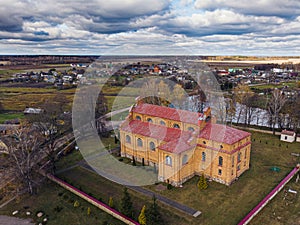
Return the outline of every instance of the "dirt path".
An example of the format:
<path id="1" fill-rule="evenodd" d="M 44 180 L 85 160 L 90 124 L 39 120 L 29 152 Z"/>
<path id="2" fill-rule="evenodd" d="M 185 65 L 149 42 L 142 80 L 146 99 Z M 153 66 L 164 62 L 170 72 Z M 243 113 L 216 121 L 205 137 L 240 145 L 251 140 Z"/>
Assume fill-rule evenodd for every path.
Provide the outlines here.
<path id="1" fill-rule="evenodd" d="M 16 217 L 12 217 L 0 215 L 0 225 L 35 225 L 33 224 L 31 219 L 21 219 Z"/>

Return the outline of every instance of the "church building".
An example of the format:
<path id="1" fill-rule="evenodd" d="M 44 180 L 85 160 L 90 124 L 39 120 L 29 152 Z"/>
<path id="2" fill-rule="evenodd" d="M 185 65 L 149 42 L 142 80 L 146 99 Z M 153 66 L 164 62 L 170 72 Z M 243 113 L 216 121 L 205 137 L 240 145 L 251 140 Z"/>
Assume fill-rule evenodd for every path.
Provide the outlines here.
<path id="1" fill-rule="evenodd" d="M 206 177 L 223 184 L 229 185 L 239 177 L 244 172 L 249 169 L 251 145 L 251 134 L 225 125 L 217 124 L 211 113 L 211 109 L 207 107 L 200 113 L 143 103 L 139 101 L 131 108 L 128 116 L 120 128 L 121 156 L 130 158 L 155 168 L 158 173 L 158 180 L 178 186 L 195 175 L 199 175 L 204 174 Z"/>

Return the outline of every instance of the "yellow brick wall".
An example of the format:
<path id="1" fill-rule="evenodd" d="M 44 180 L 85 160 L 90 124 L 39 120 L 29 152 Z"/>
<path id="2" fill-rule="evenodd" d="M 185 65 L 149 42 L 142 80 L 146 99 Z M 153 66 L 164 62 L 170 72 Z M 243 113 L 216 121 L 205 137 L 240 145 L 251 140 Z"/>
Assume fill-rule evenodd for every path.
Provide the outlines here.
<path id="1" fill-rule="evenodd" d="M 251 143 L 246 146 L 240 147 L 251 141 L 249 137 L 231 145 L 201 138 L 193 140 L 204 147 L 197 146 L 196 148 L 179 154 L 173 154 L 156 148 L 163 143 L 156 139 L 135 134 L 131 134 L 120 130 L 121 152 L 122 155 L 127 155 L 134 156 L 137 161 L 142 161 L 142 158 L 144 158 L 145 163 L 152 162 L 158 167 L 158 175 L 159 179 L 166 182 L 167 180 L 176 185 L 180 184 L 188 178 L 196 174 L 202 174 L 217 181 L 228 185 L 231 183 L 244 172 L 249 169 L 251 147 Z M 181 127 L 179 129 L 188 130 L 188 127 L 192 127 L 196 130 L 199 128 L 195 125 L 169 120 L 133 113 L 133 120 L 137 115 L 140 116 L 142 121 L 147 121 L 148 117 L 152 119 L 154 124 L 160 125 L 160 121 L 163 120 L 168 127 L 173 127 L 174 123 L 176 123 Z M 168 154 L 172 159 L 172 166 L 166 165 L 165 159 Z M 188 155 L 188 163 L 183 165 L 182 162 L 184 155 Z M 140 138 L 143 142 L 143 146 L 140 148 L 137 144 L 137 138 Z M 150 150 L 150 142 L 154 142 L 156 147 L 155 151 Z M 126 135 L 131 136 L 131 143 L 126 143 Z M 223 157 L 223 165 L 219 166 L 219 156 Z M 202 162 L 202 152 L 205 152 L 206 156 L 206 160 Z M 237 160 L 239 152 L 241 155 L 241 160 L 239 163 Z M 237 152 L 236 149 L 240 149 Z M 235 152 L 231 154 L 234 150 Z"/>

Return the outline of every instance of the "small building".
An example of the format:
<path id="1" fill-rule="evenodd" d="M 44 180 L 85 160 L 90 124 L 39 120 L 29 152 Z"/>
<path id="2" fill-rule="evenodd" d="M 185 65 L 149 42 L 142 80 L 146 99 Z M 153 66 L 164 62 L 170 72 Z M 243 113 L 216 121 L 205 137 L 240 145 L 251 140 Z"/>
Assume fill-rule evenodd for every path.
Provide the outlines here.
<path id="1" fill-rule="evenodd" d="M 285 130 L 282 131 L 281 134 L 280 140 L 282 141 L 289 142 L 291 143 L 295 141 L 296 135 L 297 134 L 293 131 L 289 131 L 285 129 Z"/>
<path id="2" fill-rule="evenodd" d="M 296 141 L 296 142 L 300 142 L 300 134 L 297 134 Z"/>
<path id="3" fill-rule="evenodd" d="M 36 108 L 29 108 L 31 107 L 27 108 L 24 110 L 24 114 L 40 114 L 42 111 L 42 109 Z"/>

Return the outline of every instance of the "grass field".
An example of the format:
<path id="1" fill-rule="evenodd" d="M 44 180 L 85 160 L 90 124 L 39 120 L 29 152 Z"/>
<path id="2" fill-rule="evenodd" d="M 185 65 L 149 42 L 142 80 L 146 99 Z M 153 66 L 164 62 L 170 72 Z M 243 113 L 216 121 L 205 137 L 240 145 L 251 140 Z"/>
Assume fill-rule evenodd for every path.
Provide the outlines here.
<path id="1" fill-rule="evenodd" d="M 103 178 L 97 174 L 91 172 L 82 168 L 78 167 L 64 173 L 59 174 L 60 177 L 70 182 L 75 186 L 79 188 L 107 204 L 109 200 L 109 197 L 113 197 L 115 207 L 118 209 L 120 205 L 122 194 L 124 188 L 123 186 Z M 192 218 L 186 216 L 179 212 L 175 212 L 166 206 L 160 204 L 161 208 L 160 208 L 165 224 L 188 224 Z M 151 198 L 141 195 L 135 192 L 128 190 L 134 203 L 134 206 L 136 219 L 143 205 L 149 205 L 151 202 Z"/>
<path id="2" fill-rule="evenodd" d="M 229 225 L 238 223 L 268 192 L 272 190 L 297 163 L 298 159 L 290 154 L 292 152 L 300 153 L 300 147 L 299 143 L 295 143 L 289 144 L 281 142 L 277 136 L 253 132 L 252 140 L 251 169 L 243 174 L 237 182 L 228 187 L 218 183 L 214 182 L 209 183 L 209 188 L 204 191 L 198 191 L 197 186 L 198 177 L 193 178 L 184 184 L 182 188 L 174 188 L 171 190 L 157 191 L 154 185 L 146 187 L 163 195 L 193 208 L 199 210 L 203 213 L 199 218 L 194 219 L 188 218 L 190 224 L 200 224 L 215 225 L 220 224 L 224 221 Z M 72 181 L 77 182 L 84 177 L 88 179 L 90 172 L 77 168 L 75 172 L 67 172 L 63 175 L 66 176 Z M 273 216 L 267 210 L 262 212 L 262 218 L 258 214 L 257 224 L 267 224 Z M 296 209 L 282 206 L 284 210 L 284 214 L 287 218 L 292 215 L 295 220 L 294 210 L 300 210 L 300 205 L 295 205 Z M 279 172 L 274 172 L 269 169 L 273 166 L 277 166 L 282 170 Z M 80 179 L 76 175 L 80 169 Z M 92 186 L 93 181 L 86 186 Z M 180 215 L 186 219 L 186 215 Z M 174 224 L 182 224 L 180 223 L 171 223 Z M 95 177 L 90 180 L 95 180 Z"/>
<path id="3" fill-rule="evenodd" d="M 24 114 L 22 113 L 4 113 L 0 114 L 0 124 L 3 123 L 7 120 L 16 119 L 16 118 L 21 119 L 25 118 L 24 117 Z"/>
<path id="4" fill-rule="evenodd" d="M 53 225 L 70 224 L 74 225 L 93 224 L 108 224 L 121 225 L 125 223 L 123 223 L 90 204 L 73 194 L 65 190 L 59 186 L 47 180 L 47 183 L 40 188 L 38 195 L 33 195 L 31 196 L 27 195 L 16 201 L 11 202 L 10 204 L 0 210 L 1 215 L 11 215 L 14 210 L 19 210 L 18 217 L 28 218 L 33 218 L 37 225 L 43 218 L 47 217 L 48 219 L 47 225 Z M 41 218 L 38 218 L 34 215 L 41 210 L 46 215 Z M 76 201 L 80 202 L 80 206 L 74 209 L 74 202 Z M 89 206 L 91 209 L 91 213 L 88 217 L 87 213 L 87 209 Z M 31 211 L 32 215 L 28 216 L 26 214 L 27 211 Z"/>
<path id="5" fill-rule="evenodd" d="M 299 183 L 296 183 L 294 177 L 285 187 L 266 207 L 251 221 L 250 225 L 272 224 L 273 225 L 296 225 L 300 224 L 300 203 L 299 198 L 300 188 Z M 290 187 L 293 190 L 297 191 L 297 194 L 287 192 Z"/>
<path id="6" fill-rule="evenodd" d="M 273 89 L 274 88 L 282 88 L 286 86 L 290 87 L 291 88 L 296 88 L 298 84 L 297 83 L 296 81 L 291 81 L 289 82 L 284 82 L 277 84 L 270 84 L 258 85 L 254 85 L 250 87 L 257 90 Z"/>
<path id="7" fill-rule="evenodd" d="M 59 93 L 65 96 L 69 103 L 69 107 L 71 105 L 75 91 L 75 89 L 58 90 L 55 88 L 48 87 L 44 88 L 38 88 L 16 87 L 9 87 L 1 87 L 0 94 L 0 101 L 6 111 L 23 111 L 27 107 L 35 107 L 39 104 L 43 103 L 47 100 L 50 100 Z"/>
<path id="8" fill-rule="evenodd" d="M 122 109 L 131 105 L 135 103 L 135 99 L 133 97 L 117 96 L 117 100 L 116 101 L 116 96 L 105 96 L 105 97 L 107 101 L 108 109 L 109 111 L 114 110 Z"/>
<path id="9" fill-rule="evenodd" d="M 161 194 L 204 212 L 199 219 L 198 224 L 210 224 L 212 225 L 223 224 L 222 221 L 226 221 L 226 224 L 237 224 L 268 192 L 272 190 L 297 163 L 298 159 L 290 155 L 291 151 L 300 153 L 300 147 L 299 143 L 287 144 L 280 142 L 278 137 L 260 133 L 253 132 L 252 140 L 251 165 L 250 170 L 244 173 L 237 182 L 228 187 L 214 182 L 210 183 L 208 189 L 204 191 L 197 190 L 196 186 L 198 179 L 195 177 L 183 185 L 183 188 L 175 188 L 171 190 L 162 191 Z M 279 173 L 270 171 L 271 166 L 277 166 L 282 169 Z M 153 185 L 148 188 L 154 190 Z M 269 223 L 260 223 L 264 225 Z M 289 211 L 288 207 L 286 210 Z"/>

